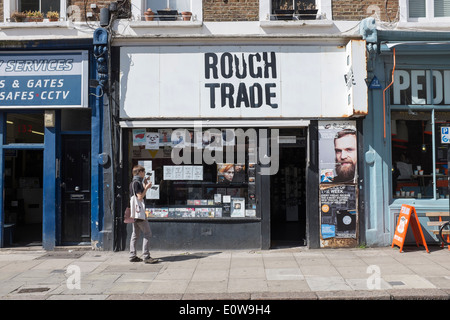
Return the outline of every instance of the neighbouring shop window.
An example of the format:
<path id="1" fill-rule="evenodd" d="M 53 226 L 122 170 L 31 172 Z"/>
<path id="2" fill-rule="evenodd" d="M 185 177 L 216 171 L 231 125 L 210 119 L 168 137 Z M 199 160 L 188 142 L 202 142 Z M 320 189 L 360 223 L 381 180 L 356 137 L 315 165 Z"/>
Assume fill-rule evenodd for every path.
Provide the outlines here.
<path id="1" fill-rule="evenodd" d="M 42 113 L 36 114 L 26 114 L 8 113 L 6 119 L 7 132 L 6 137 L 6 144 L 19 143 L 44 143 L 44 116 Z"/>
<path id="2" fill-rule="evenodd" d="M 146 174 L 152 182 L 152 188 L 146 193 L 146 212 L 148 218 L 256 218 L 256 161 L 253 161 L 256 150 L 256 131 L 247 132 L 242 129 L 187 130 L 163 128 L 159 129 L 132 129 L 129 140 L 130 146 L 130 162 L 133 166 L 139 164 L 146 168 Z"/>
<path id="3" fill-rule="evenodd" d="M 391 115 L 392 169 L 393 192 L 394 198 L 448 198 L 448 161 L 447 156 L 448 144 L 442 142 L 441 135 L 441 128 L 450 127 L 450 112 L 434 112 L 434 116 L 435 120 L 433 125 L 433 112 L 413 111 L 393 111 Z"/>

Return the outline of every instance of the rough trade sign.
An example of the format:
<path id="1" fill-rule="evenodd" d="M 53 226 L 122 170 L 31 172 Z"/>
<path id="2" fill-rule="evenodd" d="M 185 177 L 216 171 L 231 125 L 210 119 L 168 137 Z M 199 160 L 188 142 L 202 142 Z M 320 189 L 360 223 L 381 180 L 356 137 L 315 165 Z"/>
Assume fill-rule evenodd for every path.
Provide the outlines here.
<path id="1" fill-rule="evenodd" d="M 169 119 L 193 118 L 218 119 L 253 119 L 270 118 L 274 119 L 295 118 L 346 118 L 353 115 L 358 116 L 367 114 L 367 100 L 365 43 L 351 41 L 347 46 L 285 45 L 261 45 L 167 46 L 124 46 L 120 48 L 120 118 L 125 119 L 142 118 Z M 350 89 L 342 76 L 348 73 L 351 67 L 353 76 Z"/>
<path id="2" fill-rule="evenodd" d="M 87 96 L 88 62 L 87 51 L 80 51 L 78 52 L 61 52 L 17 53 L 0 53 L 0 108 L 21 107 L 31 108 L 60 107 L 87 107 L 88 103 Z"/>
<path id="3" fill-rule="evenodd" d="M 210 108 L 222 107 L 237 108 L 243 107 L 252 108 L 259 108 L 263 105 L 278 109 L 277 80 L 276 52 L 248 53 L 233 54 L 229 52 L 225 52 L 221 54 L 213 53 L 205 53 L 205 77 L 206 81 L 205 86 L 209 91 L 210 103 Z"/>

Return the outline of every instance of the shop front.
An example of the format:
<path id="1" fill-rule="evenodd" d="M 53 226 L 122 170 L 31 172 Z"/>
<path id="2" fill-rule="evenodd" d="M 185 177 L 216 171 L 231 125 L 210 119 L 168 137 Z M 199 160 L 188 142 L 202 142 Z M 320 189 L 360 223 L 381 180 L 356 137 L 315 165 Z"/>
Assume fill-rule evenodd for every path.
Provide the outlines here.
<path id="1" fill-rule="evenodd" d="M 379 31 L 377 37 L 369 38 L 370 45 L 379 45 L 379 53 L 371 53 L 372 67 L 369 71 L 370 77 L 380 79 L 380 86 L 376 86 L 369 90 L 369 100 L 374 109 L 380 105 L 379 112 L 369 113 L 364 125 L 366 131 L 366 181 L 368 202 L 367 237 L 369 244 L 386 245 L 391 244 L 402 204 L 414 206 L 425 234 L 425 239 L 429 244 L 439 242 L 433 231 L 434 227 L 429 225 L 430 220 L 439 218 L 427 218 L 427 212 L 436 212 L 449 211 L 449 188 L 448 177 L 449 153 L 447 133 L 450 127 L 450 65 L 448 59 L 449 45 L 441 32 L 419 32 L 411 34 L 399 31 Z M 414 238 L 410 234 L 406 241 L 413 242 Z"/>
<path id="2" fill-rule="evenodd" d="M 91 128 L 99 128 L 101 114 L 94 105 L 94 101 L 89 94 L 89 79 L 95 78 L 95 68 L 89 68 L 92 62 L 92 39 L 78 41 L 71 50 L 54 50 L 54 46 L 43 41 L 38 44 L 39 50 L 30 49 L 19 51 L 0 51 L 0 170 L 2 178 L 0 182 L 0 205 L 2 214 L 0 216 L 0 247 L 23 246 L 41 246 L 47 250 L 53 250 L 56 246 L 72 244 L 89 244 L 93 241 L 98 243 L 98 186 L 91 177 L 98 177 L 99 173 L 96 165 L 91 166 L 91 154 L 97 155 L 100 135 Z"/>
<path id="3" fill-rule="evenodd" d="M 235 249 L 303 245 L 314 247 L 353 245 L 357 242 L 357 218 L 358 202 L 356 172 L 350 181 L 332 181 L 336 177 L 333 141 L 320 137 L 322 125 L 335 134 L 346 129 L 357 131 L 358 118 L 367 112 L 365 76 L 365 46 L 362 40 L 339 39 L 345 45 L 287 43 L 275 45 L 262 43 L 237 45 L 222 44 L 174 45 L 168 42 L 136 46 L 128 44 L 120 47 L 120 115 L 123 181 L 122 212 L 128 204 L 128 186 L 133 165 L 144 165 L 153 187 L 146 194 L 146 212 L 153 233 L 152 244 L 154 248 L 174 248 Z M 344 203 L 338 204 L 332 196 L 320 198 L 321 190 L 343 187 L 342 194 L 351 194 Z M 338 207 L 349 212 L 353 227 L 343 232 L 336 219 Z M 321 218 L 321 206 L 328 204 L 334 219 Z M 322 231 L 327 229 L 326 238 L 352 238 L 355 242 L 324 241 Z M 131 225 L 117 235 L 124 244 L 129 240 Z M 331 172 L 328 182 L 321 182 L 321 172 Z"/>

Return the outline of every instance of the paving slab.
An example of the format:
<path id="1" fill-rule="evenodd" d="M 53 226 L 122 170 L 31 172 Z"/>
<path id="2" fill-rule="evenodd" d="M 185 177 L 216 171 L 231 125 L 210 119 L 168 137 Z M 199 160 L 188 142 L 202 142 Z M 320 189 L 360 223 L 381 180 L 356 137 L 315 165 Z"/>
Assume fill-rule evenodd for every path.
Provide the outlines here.
<path id="1" fill-rule="evenodd" d="M 308 285 L 312 291 L 332 291 L 353 290 L 347 283 L 344 278 L 337 276 L 323 277 L 325 276 L 305 276 L 305 280 L 307 281 Z"/>
<path id="2" fill-rule="evenodd" d="M 182 294 L 182 299 L 185 300 L 223 300 L 221 301 L 230 300 L 250 300 L 251 298 L 251 294 L 249 293 L 235 292 L 237 293 L 187 293 L 183 295 Z"/>
<path id="3" fill-rule="evenodd" d="M 336 290 L 338 291 L 321 291 L 315 292 L 319 300 L 390 300 L 391 298 L 390 294 L 384 290 L 373 290 L 369 291 L 365 290 L 351 291 L 346 290 L 344 291 Z"/>
<path id="4" fill-rule="evenodd" d="M 285 292 L 281 293 L 277 292 L 259 292 L 257 293 L 252 293 L 251 295 L 251 299 L 254 300 L 318 300 L 318 295 L 317 297 L 316 293 L 310 292 Z"/>
<path id="5" fill-rule="evenodd" d="M 413 289 L 399 290 L 396 289 L 388 291 L 391 296 L 391 299 L 396 300 L 450 300 L 448 292 L 442 290 L 436 289 Z"/>
<path id="6" fill-rule="evenodd" d="M 267 269 L 266 267 L 265 271 L 267 280 L 282 280 L 286 281 L 297 280 L 303 280 L 304 278 L 303 274 L 299 268 L 285 268 Z"/>
<path id="7" fill-rule="evenodd" d="M 108 295 L 101 295 L 99 294 L 95 295 L 91 295 L 87 294 L 85 295 L 52 295 L 46 300 L 108 300 L 106 299 L 110 296 Z"/>

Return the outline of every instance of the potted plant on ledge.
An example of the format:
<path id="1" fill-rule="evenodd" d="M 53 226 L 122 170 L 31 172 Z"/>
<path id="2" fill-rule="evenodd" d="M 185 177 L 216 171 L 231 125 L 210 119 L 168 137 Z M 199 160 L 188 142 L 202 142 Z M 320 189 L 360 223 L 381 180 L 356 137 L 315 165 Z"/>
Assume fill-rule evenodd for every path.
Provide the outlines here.
<path id="1" fill-rule="evenodd" d="M 39 11 L 27 11 L 27 13 L 28 21 L 33 22 L 42 22 L 44 18 L 43 14 Z"/>
<path id="2" fill-rule="evenodd" d="M 293 17 L 294 11 L 292 7 L 292 5 L 288 5 L 288 1 L 290 2 L 289 0 L 285 0 L 283 5 L 282 6 L 281 4 L 279 9 L 274 9 L 275 16 L 277 20 L 293 20 Z"/>
<path id="3" fill-rule="evenodd" d="M 299 20 L 315 20 L 318 10 L 314 4 L 312 3 L 298 2 L 297 4 L 299 17 L 298 15 Z"/>
<path id="4" fill-rule="evenodd" d="M 173 10 L 169 8 L 167 8 L 163 10 L 157 10 L 157 11 L 159 18 L 160 21 L 173 21 L 177 20 L 178 15 L 178 11 L 177 10 Z"/>
<path id="5" fill-rule="evenodd" d="M 24 22 L 27 16 L 28 15 L 24 12 L 16 12 L 18 11 L 14 12 L 11 16 L 11 18 L 13 18 L 15 22 Z"/>
<path id="6" fill-rule="evenodd" d="M 153 21 L 154 19 L 154 14 L 155 14 L 150 7 L 149 9 L 148 7 L 147 11 L 144 12 L 145 20 L 146 21 Z"/>
<path id="7" fill-rule="evenodd" d="M 48 11 L 46 15 L 49 20 L 50 21 L 52 22 L 60 20 L 59 19 L 59 12 L 55 11 Z"/>
<path id="8" fill-rule="evenodd" d="M 190 21 L 192 16 L 192 12 L 186 11 L 184 11 L 180 14 L 182 14 L 182 17 L 183 21 Z"/>

